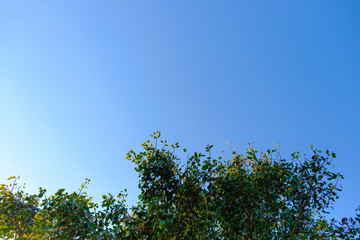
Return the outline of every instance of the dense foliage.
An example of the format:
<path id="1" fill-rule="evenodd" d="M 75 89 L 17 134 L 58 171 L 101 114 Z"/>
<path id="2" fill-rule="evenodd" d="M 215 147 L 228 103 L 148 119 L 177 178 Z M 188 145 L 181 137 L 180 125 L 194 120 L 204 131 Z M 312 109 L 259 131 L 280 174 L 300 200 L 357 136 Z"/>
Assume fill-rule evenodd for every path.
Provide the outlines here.
<path id="1" fill-rule="evenodd" d="M 309 159 L 297 152 L 287 161 L 282 159 L 277 149 L 259 152 L 250 145 L 245 154 L 240 154 L 232 150 L 232 157 L 213 159 L 210 154 L 212 146 L 207 146 L 205 154 L 195 153 L 183 162 L 175 155 L 175 150 L 180 146 L 176 143 L 169 146 L 166 141 L 159 140 L 160 132 L 155 132 L 152 136 L 155 142 L 147 141 L 143 143 L 144 152 L 129 151 L 126 158 L 135 163 L 140 178 L 139 185 L 141 191 L 138 204 L 127 209 L 125 201 L 126 193 L 122 192 L 116 197 L 109 194 L 104 196 L 101 204 L 94 203 L 84 190 L 90 180 L 86 179 L 79 191 L 70 194 L 61 189 L 51 196 L 46 197 L 46 190 L 41 188 L 38 194 L 28 195 L 17 182 L 18 178 L 10 177 L 12 184 L 0 184 L 0 238 L 5 239 L 336 239 L 355 239 L 359 237 L 360 214 L 353 218 L 344 218 L 339 222 L 326 217 L 340 190 L 337 183 L 343 176 L 330 170 L 335 154 L 327 151 L 323 154 L 311 146 L 312 154 Z"/>

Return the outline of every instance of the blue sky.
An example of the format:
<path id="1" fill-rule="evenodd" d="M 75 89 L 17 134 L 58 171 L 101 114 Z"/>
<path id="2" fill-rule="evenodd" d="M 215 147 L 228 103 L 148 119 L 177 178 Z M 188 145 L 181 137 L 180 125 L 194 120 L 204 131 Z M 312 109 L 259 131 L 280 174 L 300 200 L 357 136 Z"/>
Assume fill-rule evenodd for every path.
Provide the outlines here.
<path id="1" fill-rule="evenodd" d="M 141 144 L 154 130 L 160 130 L 165 138 L 172 142 L 179 141 L 181 146 L 191 151 L 202 151 L 207 144 L 215 144 L 214 156 L 226 148 L 227 141 L 243 150 L 250 141 L 259 149 L 273 148 L 278 141 L 284 159 L 293 151 L 309 152 L 308 146 L 312 144 L 321 149 L 330 149 L 337 153 L 336 168 L 347 177 L 341 183 L 344 189 L 335 207 L 333 216 L 340 217 L 352 214 L 360 202 L 360 184 L 359 136 L 360 98 L 359 94 L 360 60 L 360 3 L 356 1 L 113 1 L 1 1 L 0 9 L 0 182 L 12 175 L 20 175 L 31 192 L 41 185 L 51 192 L 63 187 L 70 191 L 76 190 L 87 176 L 92 181 L 87 192 L 98 197 L 109 192 L 114 194 L 128 187 L 130 204 L 136 202 L 138 178 L 133 165 L 124 158 L 129 149 L 140 150 Z"/>

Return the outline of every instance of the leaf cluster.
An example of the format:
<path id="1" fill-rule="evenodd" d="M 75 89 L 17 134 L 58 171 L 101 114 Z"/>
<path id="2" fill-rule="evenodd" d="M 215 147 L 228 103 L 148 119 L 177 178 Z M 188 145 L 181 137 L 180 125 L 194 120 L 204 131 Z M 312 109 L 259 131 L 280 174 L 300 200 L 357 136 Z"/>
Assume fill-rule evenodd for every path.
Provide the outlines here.
<path id="1" fill-rule="evenodd" d="M 344 218 L 340 221 L 328 220 L 329 211 L 338 197 L 341 188 L 337 182 L 344 177 L 339 173 L 333 172 L 333 161 L 337 155 L 328 151 L 324 153 L 310 146 L 311 152 L 310 158 L 297 152 L 292 154 L 290 160 L 282 159 L 278 148 L 259 153 L 250 143 L 244 155 L 231 149 L 231 158 L 211 158 L 212 145 L 207 146 L 204 154 L 196 152 L 183 161 L 175 154 L 180 144 L 169 144 L 164 140 L 160 140 L 160 132 L 156 132 L 151 136 L 153 141 L 147 140 L 142 144 L 144 151 L 136 153 L 130 149 L 126 158 L 134 163 L 139 176 L 139 188 L 141 192 L 138 203 L 130 208 L 125 205 L 126 190 L 115 197 L 110 194 L 104 196 L 101 204 L 94 203 L 91 198 L 83 191 L 91 180 L 87 179 L 78 192 L 68 193 L 63 189 L 46 198 L 46 190 L 40 188 L 39 194 L 29 195 L 16 185 L 18 178 L 11 177 L 12 185 L 2 184 L 0 188 L 0 238 L 7 239 L 193 239 L 356 239 L 360 237 L 360 213 L 353 218 Z"/>

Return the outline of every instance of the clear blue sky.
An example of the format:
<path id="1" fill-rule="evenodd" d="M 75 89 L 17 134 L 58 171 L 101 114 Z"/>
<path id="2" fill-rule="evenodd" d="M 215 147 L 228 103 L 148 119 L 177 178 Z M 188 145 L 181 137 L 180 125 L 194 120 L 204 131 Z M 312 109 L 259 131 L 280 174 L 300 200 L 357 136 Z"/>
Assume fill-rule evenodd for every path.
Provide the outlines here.
<path id="1" fill-rule="evenodd" d="M 344 189 L 335 207 L 334 216 L 351 215 L 360 203 L 360 161 L 359 157 L 360 143 L 360 94 L 360 1 L 237 1 L 119 1 L 65 1 L 24 1 L 0 1 L 0 179 L 3 184 L 10 175 L 21 175 L 30 192 L 41 186 L 53 191 L 63 187 L 71 191 L 77 189 L 86 177 L 93 179 L 87 192 L 98 197 L 109 192 L 116 194 L 121 189 L 128 188 L 130 204 L 136 202 L 138 178 L 132 164 L 124 158 L 129 149 L 140 150 L 140 145 L 154 130 L 160 130 L 166 139 L 177 142 L 191 151 L 202 151 L 207 144 L 215 144 L 215 154 L 226 148 L 226 141 L 243 150 L 248 142 L 254 142 L 256 148 L 269 149 L 279 143 L 284 159 L 293 151 L 309 152 L 308 146 L 312 144 L 319 148 L 334 150 L 337 154 L 336 168 L 347 177 L 341 183 Z"/>

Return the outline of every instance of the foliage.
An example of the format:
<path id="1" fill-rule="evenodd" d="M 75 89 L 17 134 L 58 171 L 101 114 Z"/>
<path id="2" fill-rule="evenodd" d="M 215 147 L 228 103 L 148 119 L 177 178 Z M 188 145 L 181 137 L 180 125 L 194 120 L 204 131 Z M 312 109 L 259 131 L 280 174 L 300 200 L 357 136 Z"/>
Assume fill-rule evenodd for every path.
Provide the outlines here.
<path id="1" fill-rule="evenodd" d="M 110 194 L 104 196 L 101 204 L 94 203 L 84 190 L 90 181 L 88 178 L 78 191 L 70 194 L 61 189 L 53 195 L 46 197 L 46 190 L 40 188 L 38 194 L 30 195 L 24 192 L 22 186 L 18 187 L 17 178 L 10 176 L 11 184 L 2 184 L 0 188 L 0 238 L 5 239 L 188 239 L 350 239 L 359 238 L 360 213 L 354 218 L 344 218 L 339 222 L 333 219 L 328 221 L 328 211 L 338 197 L 338 180 L 344 178 L 341 174 L 332 172 L 331 167 L 335 154 L 328 151 L 324 153 L 310 146 L 312 153 L 310 158 L 303 157 L 299 152 L 293 154 L 289 161 L 282 159 L 278 149 L 257 152 L 251 144 L 244 155 L 232 150 L 231 159 L 224 158 L 212 159 L 211 154 L 212 145 L 206 147 L 205 154 L 196 152 L 183 163 L 174 153 L 179 147 L 178 143 L 168 146 L 167 141 L 159 140 L 160 132 L 156 132 L 152 135 L 154 143 L 149 140 L 143 143 L 144 152 L 136 153 L 130 150 L 125 158 L 135 163 L 135 169 L 139 174 L 139 187 L 141 191 L 138 204 L 128 209 L 125 202 L 126 192 L 121 192 L 116 198 Z"/>

